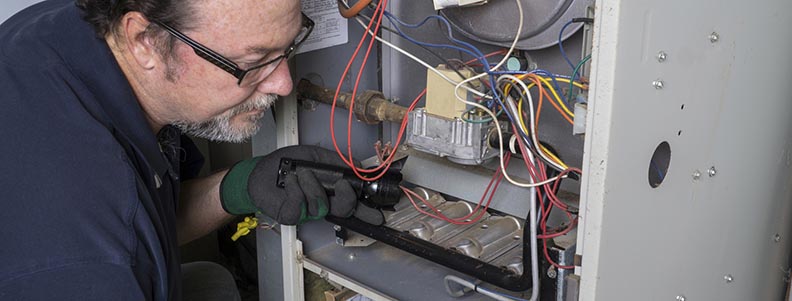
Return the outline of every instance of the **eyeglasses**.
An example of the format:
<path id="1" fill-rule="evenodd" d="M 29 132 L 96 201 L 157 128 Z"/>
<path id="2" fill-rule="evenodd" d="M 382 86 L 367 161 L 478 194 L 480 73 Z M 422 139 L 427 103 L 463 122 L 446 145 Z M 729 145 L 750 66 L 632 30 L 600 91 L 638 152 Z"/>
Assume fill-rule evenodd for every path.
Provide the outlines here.
<path id="1" fill-rule="evenodd" d="M 282 54 L 259 65 L 246 69 L 242 69 L 234 62 L 190 38 L 181 32 L 170 26 L 157 21 L 151 21 L 163 28 L 173 36 L 186 44 L 192 48 L 196 54 L 206 60 L 234 76 L 238 81 L 238 86 L 242 87 L 246 87 L 260 82 L 274 71 L 283 59 L 289 59 L 295 55 L 298 48 L 305 41 L 312 31 L 315 25 L 313 21 L 302 12 L 302 26 L 299 33 L 289 47 Z"/>

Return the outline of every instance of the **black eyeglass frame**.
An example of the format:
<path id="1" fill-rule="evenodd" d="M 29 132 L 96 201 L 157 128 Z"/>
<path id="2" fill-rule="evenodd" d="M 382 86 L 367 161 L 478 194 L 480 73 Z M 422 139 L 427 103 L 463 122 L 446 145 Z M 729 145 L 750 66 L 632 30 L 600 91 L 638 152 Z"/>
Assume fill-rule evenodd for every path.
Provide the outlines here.
<path id="1" fill-rule="evenodd" d="M 302 37 L 299 41 L 295 39 L 289 47 L 280 55 L 259 65 L 246 69 L 242 69 L 234 62 L 196 41 L 174 28 L 161 22 L 155 21 L 150 21 L 164 29 L 173 36 L 191 47 L 198 56 L 206 60 L 232 75 L 238 80 L 237 85 L 240 85 L 247 74 L 252 71 L 261 68 L 279 61 L 283 59 L 288 59 L 295 54 L 300 45 L 307 40 L 313 30 L 315 23 L 305 13 L 301 12 L 302 18 L 302 28 L 307 28 L 307 32 Z"/>

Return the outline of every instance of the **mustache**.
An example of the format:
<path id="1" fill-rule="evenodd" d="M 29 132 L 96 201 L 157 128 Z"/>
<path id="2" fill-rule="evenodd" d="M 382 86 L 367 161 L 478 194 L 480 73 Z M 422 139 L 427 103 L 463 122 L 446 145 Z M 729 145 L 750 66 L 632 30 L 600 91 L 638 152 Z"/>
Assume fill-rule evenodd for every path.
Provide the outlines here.
<path id="1" fill-rule="evenodd" d="M 262 94 L 260 95 L 256 95 L 252 97 L 248 100 L 238 105 L 231 109 L 230 114 L 232 116 L 238 115 L 238 114 L 250 112 L 256 110 L 260 110 L 264 111 L 270 108 L 273 103 L 277 100 L 277 95 L 273 94 Z"/>

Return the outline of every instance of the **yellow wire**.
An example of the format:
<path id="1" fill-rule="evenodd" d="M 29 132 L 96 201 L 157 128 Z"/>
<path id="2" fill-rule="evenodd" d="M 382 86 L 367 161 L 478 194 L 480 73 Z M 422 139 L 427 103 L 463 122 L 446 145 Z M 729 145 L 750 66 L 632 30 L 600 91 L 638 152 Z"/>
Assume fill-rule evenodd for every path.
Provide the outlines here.
<path id="1" fill-rule="evenodd" d="M 554 88 L 548 81 L 548 80 L 542 77 L 538 77 L 546 87 L 548 87 L 550 91 L 551 91 L 557 102 L 561 107 L 569 116 L 574 118 L 575 116 L 567 107 L 564 102 L 561 99 L 557 92 Z"/>
<path id="2" fill-rule="evenodd" d="M 551 159 L 560 165 L 565 169 L 568 169 L 568 165 L 567 165 L 561 160 L 551 152 L 542 145 L 540 145 L 540 148 L 543 153 Z M 522 114 L 518 114 L 518 118 L 520 126 L 526 134 L 529 132 L 526 126 L 522 117 Z M 518 103 L 518 112 L 522 112 L 523 98 L 521 97 Z M 504 88 L 504 93 L 508 93 L 507 89 L 510 88 L 510 85 Z"/>
<path id="3" fill-rule="evenodd" d="M 574 118 L 576 116 L 568 108 L 555 89 L 554 86 L 549 83 L 550 78 L 537 76 L 538 79 L 551 91 L 553 96 L 556 101 L 560 106 L 565 113 Z M 578 87 L 582 89 L 587 89 L 588 87 L 578 82 L 574 82 L 573 84 Z M 570 82 L 570 79 L 562 78 L 556 78 L 556 82 L 557 81 L 568 83 Z M 535 85 L 533 82 L 527 85 L 529 89 Z M 517 78 L 524 79 L 528 75 L 521 75 Z"/>
<path id="4" fill-rule="evenodd" d="M 573 83 L 575 86 L 581 89 L 588 89 L 588 86 L 576 81 L 576 82 Z M 570 81 L 570 79 L 564 78 L 556 78 L 556 81 L 565 83 L 569 83 Z M 546 77 L 539 77 L 547 80 L 551 80 L 550 78 Z"/>
<path id="5" fill-rule="evenodd" d="M 570 117 L 575 117 L 574 113 L 570 112 L 566 105 L 561 99 L 554 87 L 549 82 L 550 79 L 546 77 L 542 77 L 536 76 L 552 93 L 556 101 L 561 107 Z M 540 145 L 540 150 L 548 157 L 566 169 L 568 169 L 568 165 L 542 145 Z M 529 132 L 522 117 L 522 114 L 518 114 L 518 119 L 520 127 L 527 133 Z M 589 87 L 578 82 L 572 82 L 577 88 L 586 89 Z M 521 97 L 518 103 L 518 111 L 522 113 L 523 98 Z M 504 93 L 507 94 L 510 90 L 512 85 L 509 82 L 504 88 Z M 556 81 L 567 83 L 569 83 L 571 79 L 560 78 L 556 78 Z M 532 82 L 527 85 L 528 90 L 529 89 L 537 85 Z M 517 78 L 524 79 L 528 75 L 521 75 Z M 528 94 L 528 91 L 524 92 Z"/>

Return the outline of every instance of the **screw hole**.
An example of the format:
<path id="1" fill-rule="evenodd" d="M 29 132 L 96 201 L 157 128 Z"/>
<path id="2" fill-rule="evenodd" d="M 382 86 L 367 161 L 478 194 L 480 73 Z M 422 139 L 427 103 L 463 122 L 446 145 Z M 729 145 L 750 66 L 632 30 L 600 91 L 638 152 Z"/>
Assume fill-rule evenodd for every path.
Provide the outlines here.
<path id="1" fill-rule="evenodd" d="M 678 132 L 678 136 L 681 136 L 682 132 L 680 129 Z"/>
<path id="2" fill-rule="evenodd" d="M 680 110 L 684 110 L 685 106 L 685 104 L 682 104 L 680 108 Z"/>

